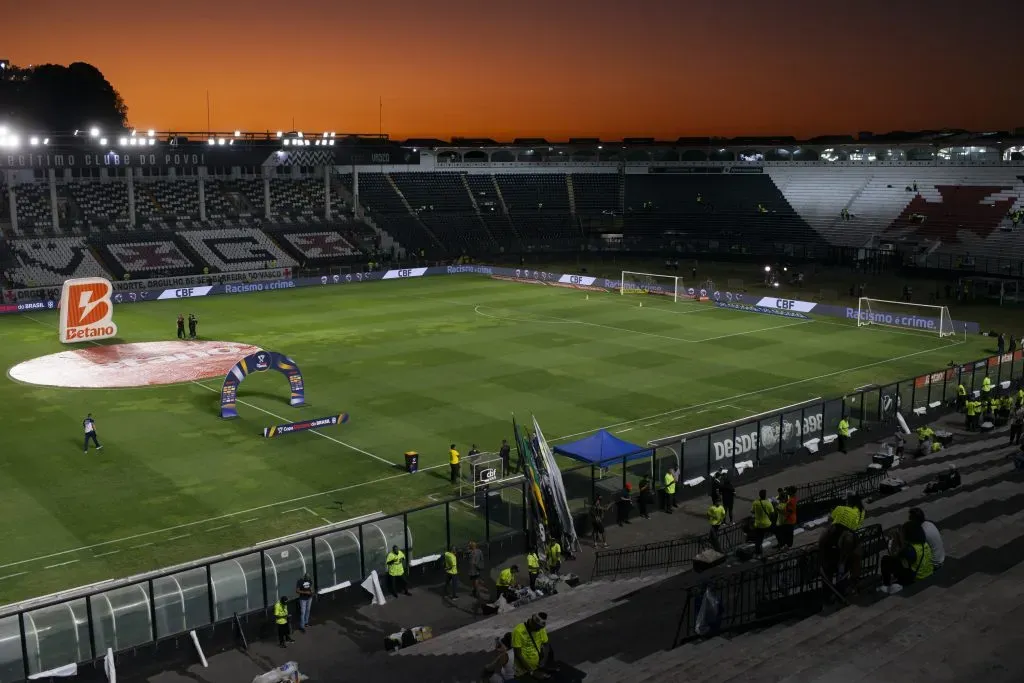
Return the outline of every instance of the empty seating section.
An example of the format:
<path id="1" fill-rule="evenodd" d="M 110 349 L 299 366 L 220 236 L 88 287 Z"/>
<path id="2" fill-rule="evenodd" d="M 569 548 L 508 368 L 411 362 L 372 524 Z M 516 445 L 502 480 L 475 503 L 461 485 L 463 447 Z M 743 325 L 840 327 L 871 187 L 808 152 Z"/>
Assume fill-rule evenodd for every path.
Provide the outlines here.
<path id="1" fill-rule="evenodd" d="M 155 277 L 163 277 L 193 274 L 199 269 L 178 247 L 171 239 L 155 239 L 142 241 L 109 242 L 96 247 L 101 251 L 106 253 L 109 257 L 108 263 L 116 269 L 115 275 L 120 279 L 126 273 L 137 279 Z"/>
<path id="2" fill-rule="evenodd" d="M 15 185 L 14 190 L 19 231 L 31 234 L 34 228 L 49 228 L 53 225 L 49 186 L 44 183 L 32 183 Z"/>
<path id="3" fill-rule="evenodd" d="M 174 222 L 179 220 L 198 219 L 200 215 L 199 206 L 198 181 L 195 177 L 173 181 L 135 182 L 137 222 L 154 224 L 164 221 Z"/>
<path id="4" fill-rule="evenodd" d="M 127 227 L 129 223 L 129 204 L 127 183 L 121 180 L 106 182 L 74 182 L 61 185 L 59 194 L 66 194 L 77 208 L 77 212 L 67 211 L 69 222 L 94 225 L 107 225 L 116 224 Z"/>
<path id="5" fill-rule="evenodd" d="M 565 174 L 560 173 L 550 174 L 517 174 L 499 173 L 494 176 L 498 184 L 507 209 L 510 214 L 532 211 L 543 211 L 566 214 L 569 212 L 568 187 Z"/>
<path id="6" fill-rule="evenodd" d="M 207 220 L 214 221 L 230 218 L 237 218 L 242 215 L 252 215 L 248 207 L 248 202 L 242 198 L 239 189 L 227 182 L 208 178 L 204 183 L 204 195 Z"/>
<path id="7" fill-rule="evenodd" d="M 360 255 L 360 253 L 342 234 L 334 230 L 323 230 L 312 232 L 282 232 L 279 237 L 296 252 L 302 256 L 301 261 L 307 263 L 328 263 Z"/>
<path id="8" fill-rule="evenodd" d="M 271 215 L 291 219 L 310 222 L 319 220 L 323 215 L 323 195 L 322 182 L 318 183 L 315 179 L 298 179 L 270 178 Z M 319 204 L 314 204 L 312 193 L 319 188 Z"/>
<path id="9" fill-rule="evenodd" d="M 222 271 L 255 270 L 266 268 L 269 263 L 276 262 L 278 267 L 292 267 L 296 265 L 296 261 L 283 251 L 266 235 L 256 228 L 225 228 L 227 229 L 187 231 L 179 234 L 189 245 L 213 270 Z"/>
<path id="10" fill-rule="evenodd" d="M 414 212 L 421 213 L 425 211 L 468 213 L 474 212 L 473 205 L 460 174 L 443 172 L 433 173 L 423 173 L 405 172 L 390 174 Z"/>
<path id="11" fill-rule="evenodd" d="M 864 232 L 841 215 L 844 209 L 852 213 L 851 205 L 867 188 L 871 179 L 872 169 L 859 167 L 835 169 L 840 172 L 829 172 L 820 168 L 797 168 L 771 167 L 767 171 L 790 205 L 804 220 L 830 243 L 842 246 L 864 246 L 871 236 L 871 231 Z"/>
<path id="12" fill-rule="evenodd" d="M 621 209 L 620 184 L 620 176 L 616 173 L 577 173 L 572 175 L 573 190 L 576 214 L 581 215 L 591 215 L 607 213 L 619 213 Z"/>
<path id="13" fill-rule="evenodd" d="M 386 175 L 378 173 L 360 173 L 359 178 L 359 196 L 362 207 L 371 214 L 378 226 L 389 234 L 412 254 L 422 251 L 427 252 L 435 250 L 437 245 L 418 219 L 409 212 L 401 196 L 397 193 Z"/>
<path id="14" fill-rule="evenodd" d="M 803 243 L 822 240 L 790 206 L 771 178 L 764 174 L 656 174 L 646 173 L 625 175 L 625 216 L 628 235 L 636 237 L 655 237 L 671 231 L 702 239 L 724 238 L 737 243 Z"/>
<path id="15" fill-rule="evenodd" d="M 25 287 L 38 287 L 60 285 L 68 278 L 79 277 L 106 276 L 105 271 L 93 254 L 84 237 L 56 237 L 52 238 L 38 238 L 18 239 L 11 242 L 17 263 L 13 279 L 16 286 Z"/>
<path id="16" fill-rule="evenodd" d="M 474 212 L 464 214 L 421 212 L 420 217 L 421 221 L 426 225 L 451 254 L 474 254 L 493 253 L 497 246 L 491 239 L 487 230 L 478 216 Z"/>

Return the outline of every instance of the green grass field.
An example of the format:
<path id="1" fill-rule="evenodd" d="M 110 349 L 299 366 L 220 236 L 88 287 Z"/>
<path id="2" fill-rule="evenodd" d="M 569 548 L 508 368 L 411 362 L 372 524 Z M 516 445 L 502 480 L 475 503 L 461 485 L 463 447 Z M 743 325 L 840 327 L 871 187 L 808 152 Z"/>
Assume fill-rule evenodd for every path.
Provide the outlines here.
<path id="1" fill-rule="evenodd" d="M 178 563 L 358 515 L 418 507 L 452 495 L 446 468 L 448 443 L 493 450 L 509 435 L 512 412 L 524 420 L 534 413 L 551 441 L 607 427 L 637 442 L 723 422 L 817 396 L 833 396 L 862 385 L 892 381 L 986 354 L 982 338 L 952 341 L 919 334 L 853 326 L 830 318 L 806 322 L 655 299 L 591 293 L 463 276 L 119 306 L 116 316 L 122 343 L 172 339 L 177 313 L 198 313 L 202 338 L 250 343 L 291 355 L 302 367 L 309 406 L 289 408 L 286 381 L 274 372 L 251 375 L 240 388 L 239 420 L 219 420 L 219 380 L 150 388 L 107 390 L 50 389 L 17 384 L 5 376 L 0 386 L 5 426 L 0 465 L 5 495 L 0 500 L 0 601 L 5 602 Z M 23 360 L 58 351 L 55 313 L 0 318 L 0 362 L 6 369 Z M 268 440 L 259 436 L 263 426 L 344 411 L 351 413 L 350 423 L 318 434 L 304 433 Z M 93 412 L 106 449 L 82 456 L 80 423 L 86 412 Z M 404 450 L 419 450 L 424 471 L 411 477 L 398 469 Z M 422 527 L 444 525 L 443 509 L 424 512 L 413 523 Z M 472 512 L 461 511 L 466 526 L 482 528 Z"/>

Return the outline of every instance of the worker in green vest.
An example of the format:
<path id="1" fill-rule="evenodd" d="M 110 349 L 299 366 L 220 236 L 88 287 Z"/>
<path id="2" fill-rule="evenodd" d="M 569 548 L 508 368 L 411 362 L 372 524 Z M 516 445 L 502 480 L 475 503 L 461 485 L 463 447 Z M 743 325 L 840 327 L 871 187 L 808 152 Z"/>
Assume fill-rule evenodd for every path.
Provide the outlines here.
<path id="1" fill-rule="evenodd" d="M 391 552 L 386 556 L 387 580 L 387 586 L 393 597 L 397 598 L 399 587 L 405 595 L 410 595 L 407 586 L 405 576 L 405 561 L 406 557 L 403 551 L 401 551 L 397 545 L 394 545 Z"/>
<path id="2" fill-rule="evenodd" d="M 557 539 L 553 536 L 548 539 L 548 543 L 546 555 L 546 561 L 549 572 L 556 575 L 560 570 L 562 555 L 562 549 Z"/>
<path id="3" fill-rule="evenodd" d="M 884 593 L 891 594 L 898 592 L 906 585 L 927 579 L 933 574 L 934 569 L 932 552 L 922 526 L 912 521 L 904 522 L 894 553 L 882 557 L 880 567 L 883 583 L 879 590 Z"/>
<path id="4" fill-rule="evenodd" d="M 445 582 L 445 593 L 450 587 L 450 596 L 453 600 L 457 598 L 457 588 L 458 568 L 457 557 L 455 553 L 455 546 L 451 546 L 444 554 L 443 558 L 446 577 Z"/>
<path id="5" fill-rule="evenodd" d="M 528 552 L 526 558 L 528 570 L 530 589 L 536 591 L 536 583 L 540 570 L 540 563 L 539 556 L 535 548 L 531 548 Z"/>
<path id="6" fill-rule="evenodd" d="M 294 642 L 290 635 L 289 618 L 288 600 L 287 596 L 281 596 L 279 601 L 274 604 L 274 617 L 279 639 L 279 647 L 285 648 L 287 642 Z"/>
<path id="7" fill-rule="evenodd" d="M 712 499 L 712 501 L 707 511 L 707 515 L 710 527 L 708 540 L 711 547 L 716 551 L 720 553 L 722 552 L 718 534 L 720 526 L 724 523 L 726 516 L 725 509 L 716 494 Z"/>
<path id="8" fill-rule="evenodd" d="M 849 437 L 849 431 L 850 427 L 846 416 L 842 416 L 838 425 L 838 448 L 841 453 L 847 453 L 847 441 Z"/>
<path id="9" fill-rule="evenodd" d="M 756 557 L 762 557 L 764 539 L 772 525 L 772 522 L 775 511 L 774 507 L 771 502 L 767 499 L 767 490 L 761 489 L 758 494 L 758 499 L 754 500 L 752 504 L 753 525 L 754 545 L 755 545 L 754 552 Z"/>
<path id="10" fill-rule="evenodd" d="M 663 480 L 664 482 L 664 508 L 665 512 L 671 514 L 676 504 L 675 498 L 676 492 L 676 480 L 672 470 L 670 469 L 665 472 Z"/>
<path id="11" fill-rule="evenodd" d="M 987 398 L 992 389 L 993 385 L 991 379 L 986 375 L 983 380 L 982 385 L 982 395 Z"/>
<path id="12" fill-rule="evenodd" d="M 1018 408 L 1024 407 L 1024 387 L 1018 389 L 1017 395 L 1016 404 Z"/>
<path id="13" fill-rule="evenodd" d="M 979 422 L 978 418 L 981 410 L 981 402 L 974 398 L 972 398 L 967 401 L 966 412 L 966 426 L 969 431 L 977 430 Z"/>
<path id="14" fill-rule="evenodd" d="M 511 565 L 500 572 L 496 583 L 496 587 L 499 594 L 505 594 L 514 593 L 518 588 L 518 573 L 519 569 L 517 565 Z"/>
<path id="15" fill-rule="evenodd" d="M 966 401 L 967 394 L 966 389 L 962 383 L 959 383 L 957 389 L 957 396 L 956 407 L 958 411 L 964 410 Z"/>

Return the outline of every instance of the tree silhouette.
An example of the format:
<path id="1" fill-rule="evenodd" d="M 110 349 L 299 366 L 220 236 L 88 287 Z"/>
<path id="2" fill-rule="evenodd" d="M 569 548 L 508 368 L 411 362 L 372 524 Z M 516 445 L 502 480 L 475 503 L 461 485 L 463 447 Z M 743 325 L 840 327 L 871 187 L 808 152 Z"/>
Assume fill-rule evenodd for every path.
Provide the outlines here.
<path id="1" fill-rule="evenodd" d="M 23 68 L 12 65 L 0 72 L 0 123 L 8 122 L 23 130 L 44 133 L 62 133 L 97 126 L 109 131 L 127 126 L 127 107 L 122 97 L 97 68 L 85 62 L 76 62 L 67 66 L 47 64 Z"/>

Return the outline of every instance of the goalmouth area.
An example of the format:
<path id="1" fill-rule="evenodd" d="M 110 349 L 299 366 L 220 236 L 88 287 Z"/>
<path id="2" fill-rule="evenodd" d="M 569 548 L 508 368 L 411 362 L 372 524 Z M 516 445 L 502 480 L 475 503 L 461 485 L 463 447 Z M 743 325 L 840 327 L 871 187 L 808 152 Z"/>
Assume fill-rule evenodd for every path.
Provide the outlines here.
<path id="1" fill-rule="evenodd" d="M 202 339 L 284 352 L 302 366 L 308 406 L 293 409 L 282 396 L 281 378 L 266 372 L 250 376 L 239 391 L 239 420 L 218 419 L 220 383 L 214 378 L 138 387 L 74 389 L 28 384 L 11 369 L 26 361 L 69 349 L 57 343 L 56 314 L 46 310 L 0 318 L 5 340 L 0 350 L 6 377 L 0 388 L 8 429 L 0 463 L 8 487 L 0 508 L 10 522 L 0 533 L 0 602 L 16 600 L 193 560 L 341 520 L 432 505 L 458 494 L 447 478 L 447 446 L 493 452 L 510 436 L 510 415 L 535 416 L 555 444 L 604 428 L 638 443 L 746 417 L 820 396 L 833 398 L 867 385 L 882 385 L 984 356 L 991 344 L 976 335 L 941 337 L 932 331 L 857 325 L 856 320 L 768 304 L 769 296 L 711 291 L 703 302 L 686 296 L 620 296 L 620 284 L 584 276 L 491 269 L 457 277 L 404 276 L 346 286 L 313 286 L 117 306 L 118 344 L 172 340 L 176 315 L 196 313 Z M 445 542 L 443 505 L 409 515 L 420 556 L 438 551 Z M 350 413 L 350 422 L 331 430 L 262 439 L 264 426 L 342 412 Z M 466 505 L 458 513 L 458 543 L 483 537 L 479 511 Z M 92 412 L 105 450 L 81 453 L 81 419 Z M 420 453 L 420 473 L 403 473 L 403 452 Z"/>

